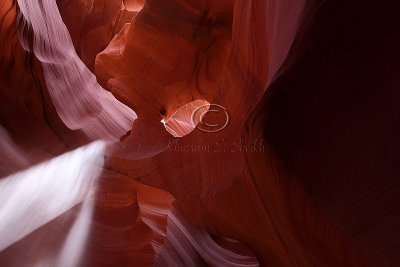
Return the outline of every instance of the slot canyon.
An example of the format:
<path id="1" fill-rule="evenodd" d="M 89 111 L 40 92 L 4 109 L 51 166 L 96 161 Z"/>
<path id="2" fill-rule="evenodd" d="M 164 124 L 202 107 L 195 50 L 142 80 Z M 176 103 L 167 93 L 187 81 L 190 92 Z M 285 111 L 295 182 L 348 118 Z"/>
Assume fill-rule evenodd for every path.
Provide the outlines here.
<path id="1" fill-rule="evenodd" d="M 400 265 L 400 2 L 393 0 L 0 0 L 0 267 L 43 267 L 252 266 L 282 267 L 351 266 L 391 267 Z"/>

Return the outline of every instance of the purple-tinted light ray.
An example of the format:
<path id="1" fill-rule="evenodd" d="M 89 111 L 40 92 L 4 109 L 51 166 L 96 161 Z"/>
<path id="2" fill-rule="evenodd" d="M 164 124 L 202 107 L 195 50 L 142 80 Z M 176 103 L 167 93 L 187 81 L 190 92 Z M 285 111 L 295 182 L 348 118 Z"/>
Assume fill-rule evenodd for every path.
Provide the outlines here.
<path id="1" fill-rule="evenodd" d="M 100 140 L 94 143 L 65 154 L 21 172 L 5 177 L 0 180 L 0 251 L 3 250 L 65 212 L 85 199 L 89 194 L 101 172 L 102 162 L 102 154 L 105 150 L 106 144 Z"/>

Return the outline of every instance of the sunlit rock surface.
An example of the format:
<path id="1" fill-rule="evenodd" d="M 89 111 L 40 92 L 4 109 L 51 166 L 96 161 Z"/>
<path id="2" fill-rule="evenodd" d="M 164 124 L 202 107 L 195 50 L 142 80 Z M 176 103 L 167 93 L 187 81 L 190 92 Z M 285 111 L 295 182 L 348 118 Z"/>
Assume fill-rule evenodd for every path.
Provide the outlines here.
<path id="1" fill-rule="evenodd" d="M 399 130 L 400 107 L 399 84 L 400 44 L 398 8 L 396 1 L 288 0 L 56 0 L 2 0 L 0 7 L 0 266 L 111 266 L 400 266 L 400 241 Z"/>

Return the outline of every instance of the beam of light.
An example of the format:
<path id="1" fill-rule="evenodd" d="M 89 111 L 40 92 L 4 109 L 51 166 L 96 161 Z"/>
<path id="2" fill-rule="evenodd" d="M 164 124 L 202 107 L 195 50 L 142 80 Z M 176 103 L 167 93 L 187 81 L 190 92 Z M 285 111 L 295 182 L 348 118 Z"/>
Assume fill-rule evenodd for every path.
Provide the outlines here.
<path id="1" fill-rule="evenodd" d="M 15 172 L 19 169 L 26 168 L 28 167 L 30 162 L 24 155 L 23 151 L 14 143 L 10 137 L 8 132 L 0 125 L 0 148 L 1 146 L 0 155 L 0 177 Z"/>
<path id="2" fill-rule="evenodd" d="M 83 205 L 80 210 L 79 215 L 70 231 L 61 251 L 59 257 L 57 267 L 71 267 L 78 266 L 85 247 L 87 238 L 89 233 L 89 229 L 92 215 L 94 207 L 93 199 L 89 196 L 84 200 Z"/>
<path id="3" fill-rule="evenodd" d="M 102 141 L 97 141 L 90 144 L 23 171 L 1 179 L 0 184 L 0 251 L 1 251 L 23 238 L 45 224 L 59 216 L 81 202 L 88 196 L 92 189 L 96 180 L 100 175 L 103 162 L 102 155 L 106 147 L 106 143 Z M 70 240 L 85 231 L 86 223 L 90 216 L 90 208 L 86 202 L 82 209 L 76 224 L 72 230 L 65 246 L 65 255 L 70 255 L 70 253 L 78 253 L 71 251 L 70 246 L 74 242 Z"/>

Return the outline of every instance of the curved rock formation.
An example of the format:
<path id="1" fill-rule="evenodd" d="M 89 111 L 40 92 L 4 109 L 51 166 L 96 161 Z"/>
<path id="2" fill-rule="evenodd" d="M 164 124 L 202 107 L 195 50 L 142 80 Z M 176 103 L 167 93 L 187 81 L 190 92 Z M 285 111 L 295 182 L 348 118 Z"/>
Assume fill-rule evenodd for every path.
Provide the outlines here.
<path id="1" fill-rule="evenodd" d="M 398 128 L 399 106 L 397 70 L 400 38 L 396 2 L 392 0 L 377 3 L 372 1 L 302 0 L 56 0 L 4 0 L 0 5 L 0 218 L 0 266 L 30 266 L 275 266 L 399 266 L 399 182 Z"/>

